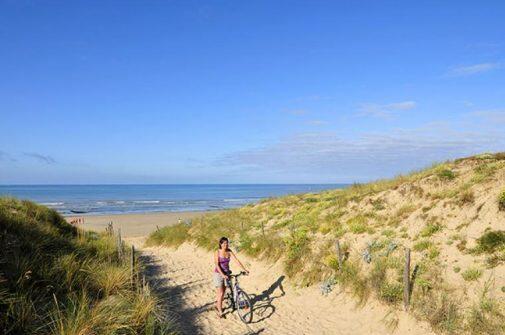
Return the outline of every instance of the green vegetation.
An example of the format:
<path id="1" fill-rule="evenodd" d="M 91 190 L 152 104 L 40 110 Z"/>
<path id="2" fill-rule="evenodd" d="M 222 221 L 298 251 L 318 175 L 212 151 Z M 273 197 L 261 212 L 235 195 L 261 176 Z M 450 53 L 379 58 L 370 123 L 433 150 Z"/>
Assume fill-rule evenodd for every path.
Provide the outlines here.
<path id="1" fill-rule="evenodd" d="M 131 286 L 129 264 L 124 264 L 118 257 L 114 237 L 92 233 L 85 233 L 66 223 L 64 219 L 54 211 L 27 201 L 20 201 L 8 198 L 0 198 L 0 240 L 2 247 L 0 251 L 0 329 L 11 334 L 161 334 L 170 333 L 171 324 L 164 320 L 156 297 L 147 291 L 138 291 Z"/>
<path id="2" fill-rule="evenodd" d="M 492 177 L 493 177 L 496 172 L 501 165 L 501 163 L 494 162 L 492 163 L 484 163 L 477 166 L 474 170 L 474 175 L 471 180 L 471 182 L 476 184 L 481 183 L 488 180 Z"/>
<path id="3" fill-rule="evenodd" d="M 484 233 L 481 237 L 477 239 L 477 246 L 471 251 L 478 253 L 478 254 L 483 253 L 493 253 L 501 249 L 505 248 L 505 231 L 500 230 L 496 231 L 491 230 Z"/>
<path id="4" fill-rule="evenodd" d="M 498 204 L 499 210 L 504 211 L 505 211 L 505 190 L 501 192 L 498 198 Z"/>
<path id="5" fill-rule="evenodd" d="M 421 230 L 420 235 L 422 237 L 429 237 L 442 230 L 444 228 L 443 227 L 440 223 L 436 222 L 433 220 L 431 220 L 431 221 L 427 223 L 425 227 Z"/>
<path id="6" fill-rule="evenodd" d="M 433 242 L 432 242 L 428 240 L 423 240 L 416 242 L 413 247 L 413 250 L 418 251 L 423 251 L 433 247 Z"/>
<path id="7" fill-rule="evenodd" d="M 460 193 L 458 201 L 460 206 L 462 206 L 472 204 L 475 202 L 475 198 L 474 194 L 471 190 L 467 189 L 469 190 L 465 190 Z"/>
<path id="8" fill-rule="evenodd" d="M 151 234 L 146 242 L 146 245 L 161 245 L 169 247 L 177 247 L 186 241 L 189 228 L 189 225 L 184 224 L 180 224 L 175 226 L 170 230 L 170 234 L 164 234 L 159 230 Z"/>
<path id="9" fill-rule="evenodd" d="M 442 168 L 437 171 L 437 176 L 442 180 L 452 180 L 456 178 L 456 174 L 450 169 L 446 168 Z"/>
<path id="10" fill-rule="evenodd" d="M 401 273 L 402 269 L 402 265 L 401 260 L 397 257 L 392 256 L 390 257 L 380 257 L 373 263 L 373 267 L 369 277 L 370 286 L 374 289 L 379 299 L 389 304 L 399 304 L 403 298 L 403 289 Z"/>
<path id="11" fill-rule="evenodd" d="M 366 232 L 370 232 L 370 228 L 368 225 L 368 220 L 365 216 L 361 215 L 359 215 L 352 218 L 347 221 L 347 224 L 349 228 L 349 231 L 355 234 L 361 234 Z"/>
<path id="12" fill-rule="evenodd" d="M 464 280 L 467 281 L 474 281 L 478 279 L 482 276 L 482 272 L 480 269 L 474 268 L 470 268 L 466 270 L 461 274 Z"/>
<path id="13" fill-rule="evenodd" d="M 464 317 L 461 311 L 460 306 L 458 301 L 451 297 L 450 293 L 446 289 L 440 288 L 440 290 L 432 290 L 414 300 L 413 299 L 414 314 L 420 318 L 428 321 L 434 330 L 442 333 L 453 334 L 460 334 Z"/>
<path id="14" fill-rule="evenodd" d="M 416 210 L 416 206 L 415 206 L 411 204 L 406 204 L 408 205 L 404 205 L 397 210 L 396 215 L 398 218 L 402 219 L 406 219 L 410 214 Z"/>
<path id="15" fill-rule="evenodd" d="M 232 247 L 250 256 L 282 262 L 285 272 L 299 285 L 310 285 L 329 278 L 363 304 L 372 296 L 393 307 L 401 305 L 404 247 L 412 245 L 413 263 L 415 267 L 411 312 L 417 317 L 430 323 L 434 330 L 444 333 L 462 334 L 469 332 L 471 303 L 458 294 L 458 287 L 447 281 L 445 271 L 451 268 L 447 261 L 452 256 L 441 249 L 449 245 L 470 257 L 485 252 L 489 266 L 501 265 L 505 260 L 505 251 L 500 233 L 487 232 L 478 240 L 475 249 L 467 248 L 467 228 L 483 219 L 479 212 L 485 203 L 482 195 L 491 185 L 476 185 L 502 175 L 505 164 L 504 155 L 485 154 L 436 165 L 409 175 L 367 184 L 356 184 L 345 189 L 327 191 L 317 194 L 293 195 L 261 201 L 257 204 L 213 214 L 194 220 L 190 226 L 163 228 L 152 236 L 150 243 L 176 246 L 186 240 L 209 250 L 215 250 L 218 237 L 227 236 L 232 240 Z M 467 280 L 476 280 L 484 274 L 484 269 L 468 269 L 464 271 L 457 265 L 452 270 Z M 343 265 L 339 267 L 334 245 L 338 237 L 345 255 Z M 490 323 L 481 329 L 492 329 L 492 323 L 487 317 L 481 322 Z M 441 233 L 445 228 L 452 236 L 446 241 Z M 415 236 L 412 232 L 418 227 L 421 220 L 426 222 Z M 457 206 L 466 206 L 466 215 L 457 215 L 463 210 Z M 467 206 L 478 201 L 480 206 Z"/>
<path id="16" fill-rule="evenodd" d="M 466 327 L 470 334 L 482 335 L 487 334 L 505 334 L 505 311 L 499 301 L 491 296 L 489 292 L 490 284 L 488 281 L 485 285 L 478 302 L 474 303 L 471 308 Z"/>

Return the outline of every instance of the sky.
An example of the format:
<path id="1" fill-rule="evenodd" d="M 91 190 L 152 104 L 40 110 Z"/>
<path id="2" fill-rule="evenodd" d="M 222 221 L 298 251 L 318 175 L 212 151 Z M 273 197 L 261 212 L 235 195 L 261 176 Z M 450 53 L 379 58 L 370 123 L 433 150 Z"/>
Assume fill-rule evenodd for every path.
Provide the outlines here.
<path id="1" fill-rule="evenodd" d="M 505 151 L 505 1 L 236 1 L 54 1 L 0 0 L 0 184 L 230 183 L 352 183 L 390 177 L 445 160 L 490 151 Z"/>

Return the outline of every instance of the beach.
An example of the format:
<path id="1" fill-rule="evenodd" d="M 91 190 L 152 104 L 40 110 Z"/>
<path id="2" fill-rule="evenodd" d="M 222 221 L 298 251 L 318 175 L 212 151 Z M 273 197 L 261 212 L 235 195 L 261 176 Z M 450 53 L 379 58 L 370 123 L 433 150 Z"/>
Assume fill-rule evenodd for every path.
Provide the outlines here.
<path id="1" fill-rule="evenodd" d="M 123 237 L 137 237 L 146 236 L 157 229 L 157 227 L 161 228 L 165 226 L 176 224 L 179 220 L 186 221 L 210 213 L 215 213 L 218 211 L 187 211 L 183 212 L 163 212 L 147 213 L 125 214 L 93 215 L 70 215 L 65 217 L 69 222 L 75 218 L 84 218 L 84 222 L 77 225 L 86 230 L 91 230 L 99 232 L 104 231 L 109 222 L 113 222 L 115 229 L 120 228 Z"/>
<path id="2" fill-rule="evenodd" d="M 185 243 L 176 249 L 156 246 L 149 247 L 144 245 L 147 236 L 158 228 L 175 224 L 180 220 L 185 221 L 210 213 L 211 212 L 172 212 L 110 215 L 66 216 L 67 220 L 78 217 L 84 219 L 84 223 L 79 225 L 85 230 L 104 231 L 107 224 L 112 221 L 115 228 L 121 228 L 121 234 L 127 243 L 132 244 L 142 253 L 142 258 L 146 265 L 146 276 L 150 284 L 159 292 L 167 292 L 174 315 L 183 334 L 295 334 L 432 334 L 426 323 L 417 321 L 405 312 L 399 312 L 392 317 L 398 321 L 396 329 L 388 329 L 387 322 L 391 317 L 389 308 L 375 301 L 359 308 L 353 297 L 342 290 L 335 291 L 327 297 L 322 296 L 318 286 L 302 288 L 286 276 L 281 262 L 265 262 L 237 253 L 245 266 L 251 271 L 251 275 L 243 278 L 240 285 L 249 293 L 254 302 L 253 322 L 247 325 L 241 322 L 237 315 L 225 309 L 226 319 L 218 319 L 214 309 L 215 289 L 212 285 L 213 254 L 190 243 Z M 233 260 L 232 267 L 238 271 L 238 264 Z"/>

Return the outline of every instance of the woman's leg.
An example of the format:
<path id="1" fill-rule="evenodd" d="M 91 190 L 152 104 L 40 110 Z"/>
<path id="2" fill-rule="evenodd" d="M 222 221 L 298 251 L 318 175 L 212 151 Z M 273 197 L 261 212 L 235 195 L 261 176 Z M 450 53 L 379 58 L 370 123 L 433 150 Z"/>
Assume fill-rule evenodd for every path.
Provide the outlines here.
<path id="1" fill-rule="evenodd" d="M 223 284 L 222 286 L 217 288 L 217 297 L 216 306 L 219 313 L 222 314 L 222 305 L 224 294 L 225 288 Z"/>

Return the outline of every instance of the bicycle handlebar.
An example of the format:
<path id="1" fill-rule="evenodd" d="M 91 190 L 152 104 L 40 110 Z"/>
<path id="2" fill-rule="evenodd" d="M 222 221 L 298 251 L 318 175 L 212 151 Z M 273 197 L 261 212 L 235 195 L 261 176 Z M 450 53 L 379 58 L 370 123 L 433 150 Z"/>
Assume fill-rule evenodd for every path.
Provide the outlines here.
<path id="1" fill-rule="evenodd" d="M 236 278 L 243 275 L 248 275 L 248 273 L 244 271 L 239 272 L 241 273 L 236 274 L 232 275 L 234 274 L 228 275 L 230 278 L 232 277 Z"/>

